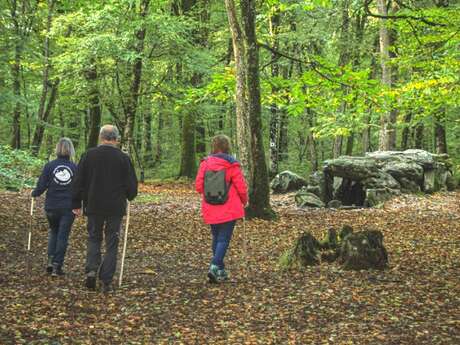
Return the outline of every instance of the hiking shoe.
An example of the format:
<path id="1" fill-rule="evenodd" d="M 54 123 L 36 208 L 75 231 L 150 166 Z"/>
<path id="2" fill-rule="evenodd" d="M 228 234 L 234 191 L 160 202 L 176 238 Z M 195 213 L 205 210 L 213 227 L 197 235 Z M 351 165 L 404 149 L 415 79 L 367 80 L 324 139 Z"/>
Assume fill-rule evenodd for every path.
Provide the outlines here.
<path id="1" fill-rule="evenodd" d="M 209 269 L 208 274 L 209 282 L 212 283 L 217 283 L 218 281 L 218 266 L 211 264 Z"/>
<path id="2" fill-rule="evenodd" d="M 53 268 L 52 259 L 53 261 L 53 256 L 48 256 L 48 258 L 46 270 L 48 274 L 52 274 Z"/>
<path id="3" fill-rule="evenodd" d="M 87 288 L 91 290 L 95 290 L 96 288 L 96 272 L 89 272 L 86 277 L 86 284 L 85 284 Z"/>
<path id="4" fill-rule="evenodd" d="M 62 269 L 62 267 L 56 264 L 53 264 L 52 267 L 52 271 L 51 276 L 54 277 L 63 276 L 65 274 Z"/>
<path id="5" fill-rule="evenodd" d="M 217 271 L 217 282 L 223 282 L 227 280 L 228 280 L 228 274 L 226 270 L 224 269 L 222 269 Z"/>
<path id="6" fill-rule="evenodd" d="M 102 287 L 102 291 L 104 294 L 108 294 L 113 292 L 114 291 L 114 287 L 113 287 L 112 283 L 103 283 Z"/>

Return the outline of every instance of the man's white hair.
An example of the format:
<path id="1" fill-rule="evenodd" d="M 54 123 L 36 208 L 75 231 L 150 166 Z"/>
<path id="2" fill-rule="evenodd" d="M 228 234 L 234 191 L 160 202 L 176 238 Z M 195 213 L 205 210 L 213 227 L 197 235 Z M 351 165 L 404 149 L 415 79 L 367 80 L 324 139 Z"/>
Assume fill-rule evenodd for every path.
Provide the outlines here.
<path id="1" fill-rule="evenodd" d="M 105 125 L 101 127 L 99 137 L 100 135 L 100 139 L 107 141 L 117 141 L 119 137 L 119 131 L 116 126 L 110 125 Z"/>

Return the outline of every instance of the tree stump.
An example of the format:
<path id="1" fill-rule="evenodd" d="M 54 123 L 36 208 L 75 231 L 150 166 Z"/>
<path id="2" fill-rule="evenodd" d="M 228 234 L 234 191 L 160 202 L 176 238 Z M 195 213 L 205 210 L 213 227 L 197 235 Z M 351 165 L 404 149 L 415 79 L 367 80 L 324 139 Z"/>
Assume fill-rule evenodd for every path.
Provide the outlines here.
<path id="1" fill-rule="evenodd" d="M 311 233 L 308 232 L 303 234 L 296 240 L 293 248 L 289 250 L 281 256 L 279 263 L 280 267 L 284 269 L 299 268 L 319 264 L 320 260 L 320 252 L 319 254 L 320 245 L 318 241 Z"/>
<path id="2" fill-rule="evenodd" d="M 356 270 L 363 269 L 383 269 L 387 267 L 388 263 L 388 257 L 387 252 L 383 244 L 383 236 L 381 232 L 376 230 L 367 230 L 349 234 L 344 237 L 340 250 L 339 262 L 346 269 L 352 269 Z"/>

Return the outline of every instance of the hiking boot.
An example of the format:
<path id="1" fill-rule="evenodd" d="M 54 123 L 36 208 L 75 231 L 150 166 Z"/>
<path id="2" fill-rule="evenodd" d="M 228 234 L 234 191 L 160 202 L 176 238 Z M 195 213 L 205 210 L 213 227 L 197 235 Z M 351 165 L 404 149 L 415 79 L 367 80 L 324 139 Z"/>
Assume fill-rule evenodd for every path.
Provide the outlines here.
<path id="1" fill-rule="evenodd" d="M 56 264 L 53 264 L 52 267 L 52 271 L 51 276 L 54 277 L 63 276 L 65 274 L 62 269 L 62 267 Z"/>
<path id="2" fill-rule="evenodd" d="M 228 280 L 228 274 L 226 270 L 224 269 L 222 269 L 217 271 L 217 282 L 223 282 L 227 280 Z"/>
<path id="3" fill-rule="evenodd" d="M 89 272 L 86 277 L 86 284 L 85 284 L 87 288 L 91 290 L 95 290 L 96 288 L 96 272 Z"/>
<path id="4" fill-rule="evenodd" d="M 209 269 L 208 274 L 209 282 L 212 283 L 217 283 L 218 281 L 218 266 L 211 264 Z"/>
<path id="5" fill-rule="evenodd" d="M 102 291 L 104 294 L 108 294 L 113 292 L 114 291 L 114 287 L 113 287 L 112 283 L 103 283 L 102 287 Z"/>
<path id="6" fill-rule="evenodd" d="M 53 261 L 53 256 L 48 256 L 48 258 L 46 270 L 48 274 L 52 274 L 53 268 L 52 259 Z"/>

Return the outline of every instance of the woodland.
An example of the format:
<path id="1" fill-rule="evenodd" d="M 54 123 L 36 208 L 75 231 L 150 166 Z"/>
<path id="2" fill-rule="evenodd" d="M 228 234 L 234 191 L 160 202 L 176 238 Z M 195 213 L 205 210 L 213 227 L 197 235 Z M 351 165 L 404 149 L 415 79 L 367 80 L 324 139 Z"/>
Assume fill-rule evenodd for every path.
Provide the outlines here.
<path id="1" fill-rule="evenodd" d="M 0 311 L 0 344 L 452 344 L 460 342 L 460 191 L 455 187 L 460 181 L 460 0 L 0 0 Z M 47 222 L 43 212 L 43 198 L 38 198 L 34 217 L 29 215 L 30 192 L 45 162 L 54 158 L 55 143 L 64 135 L 74 142 L 77 159 L 88 149 L 98 145 L 99 128 L 110 123 L 120 128 L 120 146 L 132 159 L 140 182 L 140 194 L 132 204 L 132 218 L 124 285 L 109 297 L 84 290 L 85 218 L 79 217 L 72 231 L 64 279 L 52 280 L 43 271 L 46 253 Z M 374 207 L 320 208 L 299 207 L 292 191 L 276 194 L 269 184 L 282 171 L 291 170 L 310 183 L 309 175 L 323 172 L 330 162 L 348 155 L 355 159 L 380 152 L 427 152 L 440 159 L 449 176 L 448 187 L 429 190 L 423 180 L 415 190 L 398 192 Z M 250 189 L 246 223 L 238 222 L 228 255 L 230 282 L 215 287 L 206 283 L 210 233 L 200 216 L 199 196 L 194 192 L 193 181 L 201 159 L 209 155 L 211 137 L 222 132 L 232 139 L 232 153 L 241 162 Z M 282 267 L 283 259 L 296 252 L 298 241 L 307 232 L 330 250 L 330 230 L 351 226 L 356 230 L 380 231 L 388 256 L 384 269 L 344 269 L 338 262 Z M 32 250 L 26 251 L 28 229 L 33 229 Z"/>

